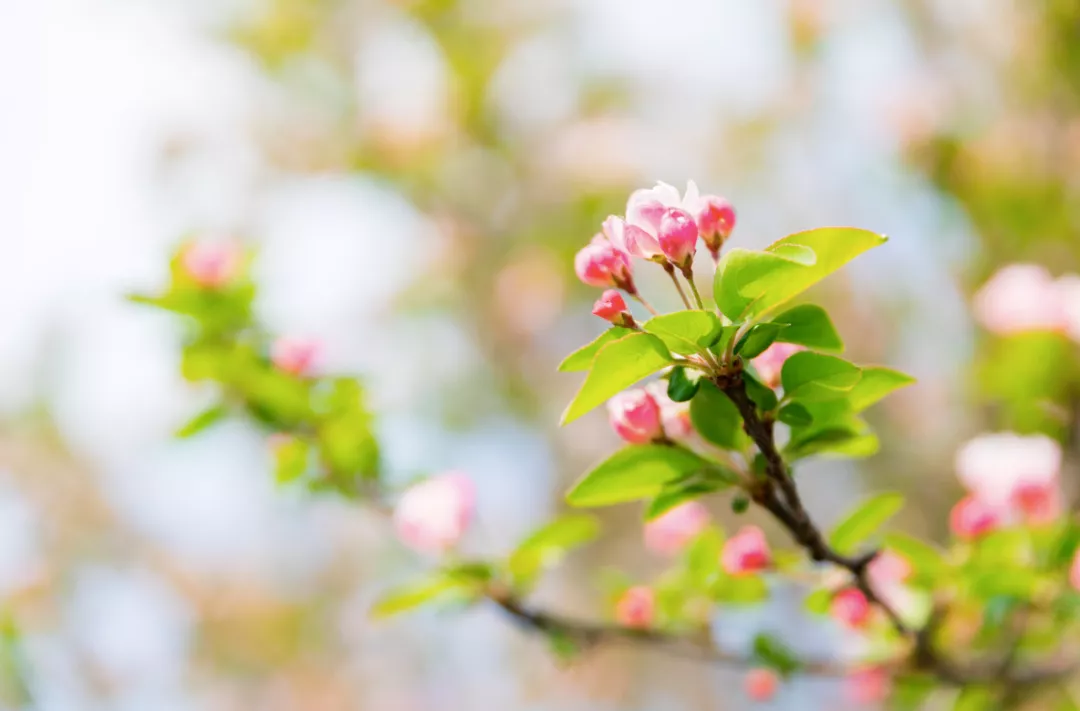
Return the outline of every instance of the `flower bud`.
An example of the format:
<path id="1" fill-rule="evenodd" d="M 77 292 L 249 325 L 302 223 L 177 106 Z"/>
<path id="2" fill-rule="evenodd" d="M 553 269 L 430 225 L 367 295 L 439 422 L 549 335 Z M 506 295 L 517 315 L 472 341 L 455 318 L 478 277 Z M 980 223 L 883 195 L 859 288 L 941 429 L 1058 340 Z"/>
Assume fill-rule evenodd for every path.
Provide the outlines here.
<path id="1" fill-rule="evenodd" d="M 401 498 L 394 511 L 394 525 L 398 536 L 404 544 L 417 551 L 436 554 L 443 553 L 455 546 L 464 534 L 473 516 L 475 496 L 475 489 L 471 480 L 464 474 L 457 472 L 449 472 L 426 480 L 410 487 Z"/>
<path id="2" fill-rule="evenodd" d="M 887 699 L 891 690 L 891 680 L 886 670 L 879 667 L 870 667 L 853 672 L 846 678 L 846 695 L 853 702 L 860 705 L 879 704 Z"/>
<path id="3" fill-rule="evenodd" d="M 953 508 L 950 514 L 950 527 L 953 534 L 958 538 L 964 540 L 973 540 L 982 536 L 998 527 L 1000 520 L 998 513 L 988 505 L 973 496 L 968 496 L 957 503 Z"/>
<path id="4" fill-rule="evenodd" d="M 221 289 L 237 276 L 242 261 L 240 252 L 236 245 L 212 243 L 198 243 L 190 245 L 184 249 L 181 259 L 184 270 L 203 289 Z"/>
<path id="5" fill-rule="evenodd" d="M 695 433 L 688 404 L 675 402 L 667 395 L 667 381 L 660 380 L 647 383 L 645 390 L 649 392 L 660 407 L 661 419 L 665 437 L 670 440 L 677 441 L 685 440 Z"/>
<path id="6" fill-rule="evenodd" d="M 617 622 L 624 627 L 639 629 L 649 628 L 653 623 L 655 618 L 655 595 L 653 590 L 646 586 L 635 586 L 626 590 L 616 604 L 615 615 Z"/>
<path id="7" fill-rule="evenodd" d="M 581 249 L 575 257 L 575 271 L 580 280 L 587 285 L 604 288 L 609 287 L 623 288 L 629 292 L 634 293 L 629 256 L 599 235 L 592 242 Z"/>
<path id="8" fill-rule="evenodd" d="M 752 359 L 752 363 L 763 383 L 769 387 L 774 388 L 780 385 L 782 368 L 787 359 L 792 355 L 803 350 L 802 346 L 785 343 L 774 343 L 758 356 Z"/>
<path id="9" fill-rule="evenodd" d="M 661 219 L 657 236 L 658 241 L 664 254 L 672 263 L 681 268 L 686 268 L 692 263 L 697 244 L 698 234 L 697 224 L 689 213 L 679 208 L 668 208 Z"/>
<path id="10" fill-rule="evenodd" d="M 974 313 L 980 323 L 991 332 L 1006 336 L 1017 333 L 1040 330 L 1061 332 L 1068 328 L 1067 316 L 1061 288 L 1043 266 L 1031 264 L 1011 264 L 996 272 L 974 296 Z"/>
<path id="11" fill-rule="evenodd" d="M 766 568 L 771 565 L 771 552 L 763 532 L 760 528 L 751 525 L 744 527 L 734 536 L 726 541 L 721 556 L 721 564 L 726 573 L 733 575 L 742 575 L 756 572 Z"/>
<path id="12" fill-rule="evenodd" d="M 701 533 L 709 525 L 710 517 L 707 509 L 698 501 L 688 501 L 673 508 L 645 524 L 644 529 L 644 536 L 646 547 L 653 552 L 665 556 L 674 556 Z"/>
<path id="13" fill-rule="evenodd" d="M 872 612 L 871 605 L 862 591 L 854 588 L 849 588 L 839 592 L 833 597 L 830 609 L 831 616 L 845 626 L 852 628 L 862 628 L 869 622 Z"/>
<path id="14" fill-rule="evenodd" d="M 772 670 L 764 668 L 756 668 L 748 671 L 744 679 L 744 687 L 747 697 L 756 702 L 768 702 L 775 696 L 780 683 L 777 674 Z"/>
<path id="15" fill-rule="evenodd" d="M 309 375 L 314 369 L 321 351 L 320 343 L 315 340 L 290 337 L 280 337 L 274 343 L 271 350 L 271 361 L 277 369 L 295 376 Z"/>
<path id="16" fill-rule="evenodd" d="M 609 421 L 616 432 L 622 439 L 631 444 L 644 444 L 664 437 L 664 433 L 659 406 L 654 398 L 644 389 L 635 389 L 618 394 L 608 402 Z"/>
<path id="17" fill-rule="evenodd" d="M 602 223 L 602 231 L 605 237 L 618 249 L 632 256 L 651 260 L 664 255 L 655 236 L 635 224 L 631 224 L 616 216 L 610 216 Z"/>
<path id="18" fill-rule="evenodd" d="M 736 220 L 735 211 L 728 201 L 718 196 L 709 195 L 699 197 L 699 206 L 696 218 L 699 234 L 714 257 L 718 257 L 720 250 L 734 228 Z"/>
<path id="19" fill-rule="evenodd" d="M 875 589 L 898 583 L 902 583 L 912 575 L 912 568 L 907 559 L 889 550 L 883 550 L 867 565 L 867 575 Z"/>
<path id="20" fill-rule="evenodd" d="M 632 328 L 635 324 L 632 316 L 629 312 L 627 305 L 620 292 L 614 289 L 609 289 L 604 291 L 600 298 L 595 302 L 592 313 L 597 316 L 614 324 L 626 328 Z"/>
<path id="21" fill-rule="evenodd" d="M 1058 442 L 1044 435 L 1023 436 L 1008 432 L 981 435 L 971 440 L 958 450 L 955 463 L 958 478 L 971 493 L 997 511 L 1014 511 L 1029 506 L 1034 509 L 1047 502 L 1039 500 L 1053 498 L 1058 489 L 1062 462 L 1062 449 Z"/>
<path id="22" fill-rule="evenodd" d="M 1059 488 L 1056 481 L 1052 483 L 1044 483 L 1036 481 L 1020 482 L 1013 491 L 1011 502 L 1027 523 L 1035 525 L 1045 525 L 1053 522 L 1062 514 L 1062 503 Z"/>

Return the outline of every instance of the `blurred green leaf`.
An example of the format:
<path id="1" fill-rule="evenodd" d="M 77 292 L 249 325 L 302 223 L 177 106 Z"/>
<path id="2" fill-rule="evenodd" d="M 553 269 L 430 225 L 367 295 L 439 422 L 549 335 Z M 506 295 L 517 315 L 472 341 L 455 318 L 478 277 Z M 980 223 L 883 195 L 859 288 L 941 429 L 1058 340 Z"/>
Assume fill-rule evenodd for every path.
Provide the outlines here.
<path id="1" fill-rule="evenodd" d="M 427 604 L 459 596 L 467 589 L 462 583 L 446 576 L 439 574 L 431 578 L 393 589 L 382 595 L 372 608 L 370 613 L 373 619 L 383 619 L 416 609 Z"/>
<path id="2" fill-rule="evenodd" d="M 582 416 L 623 390 L 672 363 L 671 355 L 661 338 L 645 333 L 634 333 L 604 346 L 597 355 L 593 369 L 588 374 L 579 391 L 564 413 L 562 419 L 563 426 Z"/>
<path id="3" fill-rule="evenodd" d="M 790 402 L 780 409 L 777 416 L 780 421 L 790 426 L 806 426 L 813 423 L 813 418 L 809 410 L 803 404 L 796 402 Z"/>
<path id="4" fill-rule="evenodd" d="M 889 711 L 917 711 L 924 708 L 926 702 L 938 686 L 937 680 L 930 675 L 906 675 L 896 677 L 893 682 L 893 692 L 889 700 Z"/>
<path id="5" fill-rule="evenodd" d="M 773 669 L 782 675 L 787 676 L 799 670 L 801 665 L 793 651 L 773 636 L 766 634 L 760 634 L 755 637 L 753 648 L 755 657 L 763 664 Z"/>
<path id="6" fill-rule="evenodd" d="M 227 416 L 228 410 L 224 404 L 217 404 L 200 412 L 192 418 L 180 428 L 176 431 L 176 436 L 180 438 L 189 438 L 202 432 L 219 422 Z"/>
<path id="7" fill-rule="evenodd" d="M 886 534 L 884 538 L 885 547 L 891 549 L 904 558 L 911 564 L 914 574 L 915 580 L 929 586 L 942 577 L 948 570 L 942 551 L 928 543 L 922 541 L 906 534 L 893 532 Z"/>
<path id="8" fill-rule="evenodd" d="M 782 342 L 802 345 L 819 350 L 837 352 L 842 352 L 844 348 L 843 342 L 832 323 L 827 313 L 822 307 L 809 304 L 802 304 L 787 310 L 772 319 L 772 323 L 787 325 L 778 335 L 777 340 Z"/>
<path id="9" fill-rule="evenodd" d="M 746 605 L 758 603 L 768 598 L 768 587 L 765 581 L 761 576 L 753 574 L 734 576 L 724 576 L 718 584 L 715 593 L 716 599 L 720 602 L 733 605 Z"/>
<path id="10" fill-rule="evenodd" d="M 744 370 L 742 377 L 746 387 L 747 393 L 750 398 L 758 407 L 761 411 L 772 411 L 778 405 L 779 401 L 774 390 L 770 388 Z"/>
<path id="11" fill-rule="evenodd" d="M 739 483 L 739 477 L 734 473 L 717 465 L 708 469 L 704 469 L 688 478 L 677 480 L 664 486 L 660 493 L 652 500 L 646 510 L 645 516 L 646 520 L 652 520 L 678 505 L 716 491 L 726 489 Z"/>
<path id="12" fill-rule="evenodd" d="M 748 330 L 735 346 L 734 353 L 746 359 L 755 358 L 766 350 L 780 337 L 781 333 L 785 328 L 784 324 L 767 322 L 754 325 Z"/>
<path id="13" fill-rule="evenodd" d="M 710 381 L 702 381 L 697 394 L 691 402 L 690 408 L 691 420 L 697 432 L 708 441 L 724 449 L 741 450 L 746 446 L 747 439 L 742 427 L 742 420 L 734 403 Z"/>
<path id="14" fill-rule="evenodd" d="M 508 561 L 509 568 L 517 586 L 529 586 L 543 570 L 556 565 L 563 560 L 570 551 L 595 539 L 600 529 L 598 519 L 588 515 L 567 515 L 554 520 L 531 535 L 511 554 Z"/>
<path id="15" fill-rule="evenodd" d="M 855 552 L 857 548 L 873 535 L 904 506 L 904 496 L 897 493 L 883 493 L 866 500 L 849 513 L 833 530 L 829 537 L 829 541 L 832 547 L 842 554 L 849 554 Z"/>
<path id="16" fill-rule="evenodd" d="M 861 377 L 861 370 L 856 366 L 840 358 L 808 351 L 803 351 L 790 356 L 784 363 L 781 374 L 786 399 L 798 399 L 804 402 L 810 402 L 842 398 L 855 387 Z"/>
<path id="17" fill-rule="evenodd" d="M 812 591 L 804 600 L 804 607 L 809 614 L 818 615 L 825 615 L 829 613 L 831 607 L 833 596 L 833 591 L 823 588 Z"/>
<path id="18" fill-rule="evenodd" d="M 691 373 L 681 366 L 677 366 L 672 369 L 668 379 L 667 395 L 673 402 L 689 402 L 698 391 L 702 377 L 702 373 L 696 371 Z"/>
<path id="19" fill-rule="evenodd" d="M 659 337 L 672 352 L 687 355 L 698 353 L 709 348 L 721 337 L 723 330 L 723 323 L 717 315 L 711 311 L 687 310 L 653 317 L 641 325 L 644 330 Z"/>
<path id="20" fill-rule="evenodd" d="M 662 491 L 665 485 L 716 466 L 712 463 L 687 449 L 677 446 L 651 444 L 625 447 L 584 475 L 568 493 L 567 500 L 571 505 L 585 507 L 602 506 L 655 497 Z"/>
<path id="21" fill-rule="evenodd" d="M 298 479 L 308 470 L 310 447 L 306 442 L 296 437 L 282 435 L 274 445 L 273 450 L 275 465 L 275 479 L 280 484 L 286 484 Z"/>
<path id="22" fill-rule="evenodd" d="M 687 572 L 695 583 L 701 586 L 706 586 L 714 582 L 719 573 L 719 563 L 724 541 L 723 532 L 715 526 L 709 526 L 696 537 L 686 548 L 683 554 Z"/>
<path id="23" fill-rule="evenodd" d="M 593 341 L 567 356 L 558 367 L 559 372 L 571 372 L 586 371 L 590 369 L 596 356 L 603 347 L 613 341 L 631 334 L 634 330 L 618 327 L 611 327 Z"/>
<path id="24" fill-rule="evenodd" d="M 987 688 L 979 686 L 968 686 L 960 691 L 953 706 L 953 711 L 993 711 L 1000 708 L 995 694 Z"/>

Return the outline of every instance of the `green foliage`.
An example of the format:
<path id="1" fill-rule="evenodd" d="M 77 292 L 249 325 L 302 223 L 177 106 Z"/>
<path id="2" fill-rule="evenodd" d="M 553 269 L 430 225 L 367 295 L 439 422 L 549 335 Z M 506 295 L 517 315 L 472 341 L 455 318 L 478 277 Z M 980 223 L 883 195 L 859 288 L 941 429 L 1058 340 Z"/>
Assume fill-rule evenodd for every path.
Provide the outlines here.
<path id="1" fill-rule="evenodd" d="M 861 377 L 861 369 L 838 357 L 805 351 L 790 356 L 784 363 L 781 374 L 781 380 L 787 400 L 797 399 L 805 403 L 842 398 L 856 386 Z"/>
<path id="2" fill-rule="evenodd" d="M 847 399 L 848 404 L 853 412 L 861 412 L 895 391 L 913 384 L 916 380 L 910 376 L 895 370 L 876 366 L 862 368 L 862 376 L 848 394 Z"/>
<path id="3" fill-rule="evenodd" d="M 590 370 L 597 355 L 604 346 L 613 341 L 635 332 L 631 329 L 614 326 L 604 332 L 593 341 L 567 356 L 558 366 L 558 370 L 562 372 L 573 372 Z"/>
<path id="4" fill-rule="evenodd" d="M 584 515 L 568 515 L 557 519 L 538 530 L 521 543 L 509 557 L 508 568 L 517 586 L 522 587 L 530 586 L 541 572 L 560 563 L 569 552 L 594 540 L 599 533 L 600 527 L 595 517 Z"/>
<path id="5" fill-rule="evenodd" d="M 717 315 L 711 311 L 689 310 L 656 316 L 641 325 L 644 330 L 659 337 L 672 352 L 687 355 L 704 352 L 714 345 L 723 334 L 723 323 Z"/>
<path id="6" fill-rule="evenodd" d="M 803 304 L 791 308 L 776 316 L 771 320 L 775 324 L 787 326 L 778 333 L 778 341 L 806 346 L 820 351 L 842 352 L 844 348 L 843 342 L 832 323 L 826 311 L 818 305 Z"/>
<path id="7" fill-rule="evenodd" d="M 635 333 L 607 344 L 601 348 L 581 388 L 564 413 L 562 419 L 564 425 L 582 416 L 628 387 L 671 364 L 672 360 L 670 353 L 661 338 L 645 333 Z"/>
<path id="8" fill-rule="evenodd" d="M 746 387 L 747 393 L 750 398 L 758 407 L 761 411 L 771 411 L 775 409 L 780 402 L 773 390 L 744 370 L 742 377 Z"/>
<path id="9" fill-rule="evenodd" d="M 860 504 L 836 525 L 829 537 L 829 543 L 834 549 L 843 554 L 850 554 L 874 534 L 904 506 L 904 496 L 896 493 L 883 493 L 870 498 Z"/>
<path id="10" fill-rule="evenodd" d="M 646 511 L 646 519 L 651 520 L 680 504 L 720 490 L 739 484 L 739 479 L 734 473 L 719 467 L 713 467 L 708 469 L 704 469 L 690 476 L 665 485 L 658 495 L 651 501 Z"/>
<path id="11" fill-rule="evenodd" d="M 748 359 L 756 357 L 762 353 L 776 341 L 781 339 L 782 331 L 786 329 L 784 324 L 767 322 L 754 325 L 748 330 L 735 346 L 734 353 L 739 356 Z"/>
<path id="12" fill-rule="evenodd" d="M 201 433 L 210 428 L 225 418 L 228 414 L 228 410 L 224 404 L 217 404 L 198 413 L 180 428 L 177 431 L 176 436 L 179 438 L 189 438 Z"/>
<path id="13" fill-rule="evenodd" d="M 675 402 L 689 402 L 699 390 L 702 374 L 698 372 L 689 373 L 683 366 L 675 366 L 668 377 L 668 384 L 667 393 L 669 398 Z"/>
<path id="14" fill-rule="evenodd" d="M 308 468 L 310 456 L 310 445 L 300 438 L 283 435 L 283 439 L 276 442 L 273 450 L 275 466 L 275 479 L 280 484 L 285 484 L 295 481 L 304 475 Z"/>
<path id="15" fill-rule="evenodd" d="M 784 676 L 788 676 L 798 671 L 801 666 L 795 654 L 777 638 L 766 634 L 760 634 L 755 637 L 753 646 L 754 656 L 764 665 L 773 669 Z"/>
<path id="16" fill-rule="evenodd" d="M 806 406 L 797 402 L 790 402 L 783 406 L 779 411 L 777 416 L 779 421 L 790 426 L 797 427 L 804 427 L 813 424 L 813 416 Z"/>
<path id="17" fill-rule="evenodd" d="M 702 381 L 697 394 L 691 402 L 690 409 L 692 423 L 699 434 L 710 442 L 724 449 L 743 450 L 747 443 L 747 438 L 742 428 L 742 420 L 734 403 L 711 382 Z"/>
<path id="18" fill-rule="evenodd" d="M 892 532 L 884 535 L 884 542 L 887 548 L 891 549 L 906 559 L 912 567 L 913 573 L 913 582 L 929 587 L 933 585 L 947 573 L 948 568 L 942 551 L 930 544 L 903 533 Z"/>
<path id="19" fill-rule="evenodd" d="M 655 497 L 661 493 L 666 485 L 715 469 L 721 469 L 718 465 L 683 447 L 666 445 L 651 444 L 627 447 L 619 451 L 583 476 L 568 493 L 567 500 L 571 505 L 586 507 L 602 506 Z"/>
<path id="20" fill-rule="evenodd" d="M 375 619 L 383 619 L 414 610 L 425 605 L 438 602 L 459 601 L 466 597 L 470 589 L 469 584 L 455 576 L 439 573 L 429 578 L 395 588 L 383 594 L 371 608 L 370 615 Z"/>

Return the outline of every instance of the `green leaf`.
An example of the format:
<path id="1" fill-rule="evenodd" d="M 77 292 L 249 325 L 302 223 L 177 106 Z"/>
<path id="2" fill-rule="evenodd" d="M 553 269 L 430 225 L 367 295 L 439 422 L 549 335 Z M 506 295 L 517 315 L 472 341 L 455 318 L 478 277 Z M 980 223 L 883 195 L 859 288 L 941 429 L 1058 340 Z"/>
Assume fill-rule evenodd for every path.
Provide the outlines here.
<path id="1" fill-rule="evenodd" d="M 842 352 L 844 348 L 843 342 L 825 310 L 819 306 L 808 304 L 803 304 L 787 310 L 772 319 L 774 323 L 788 326 L 778 335 L 777 340 L 782 342 L 802 345 L 819 350 L 837 352 Z"/>
<path id="2" fill-rule="evenodd" d="M 683 366 L 675 366 L 668 377 L 667 395 L 672 401 L 681 403 L 690 401 L 698 391 L 701 381 L 702 372 L 689 373 Z"/>
<path id="3" fill-rule="evenodd" d="M 735 346 L 734 353 L 746 359 L 754 358 L 762 353 L 777 340 L 785 328 L 784 324 L 767 322 L 754 325 L 748 330 Z"/>
<path id="4" fill-rule="evenodd" d="M 719 602 L 735 605 L 742 605 L 758 603 L 768 598 L 768 587 L 762 576 L 751 574 L 735 576 L 725 576 L 719 585 L 716 595 Z"/>
<path id="5" fill-rule="evenodd" d="M 817 261 L 817 255 L 811 248 L 798 244 L 784 244 L 776 243 L 765 249 L 768 252 L 804 266 L 814 266 Z"/>
<path id="6" fill-rule="evenodd" d="M 778 419 L 785 424 L 795 427 L 806 426 L 812 424 L 813 418 L 809 410 L 803 404 L 796 402 L 790 402 L 780 409 L 778 413 Z"/>
<path id="7" fill-rule="evenodd" d="M 872 536 L 901 509 L 904 503 L 903 495 L 896 493 L 883 493 L 864 501 L 843 519 L 833 530 L 829 538 L 830 545 L 843 555 L 853 553 L 861 544 Z"/>
<path id="8" fill-rule="evenodd" d="M 856 228 L 832 227 L 800 232 L 784 238 L 766 248 L 764 252 L 749 252 L 745 250 L 731 250 L 722 260 L 717 269 L 714 293 L 722 312 L 734 321 L 758 317 L 796 296 L 839 269 L 858 255 L 885 242 L 884 236 Z M 817 256 L 813 264 L 806 264 L 803 250 L 793 249 L 792 245 L 810 250 Z"/>
<path id="9" fill-rule="evenodd" d="M 793 429 L 792 437 L 784 448 L 785 457 L 793 460 L 818 455 L 853 458 L 863 458 L 875 455 L 880 448 L 880 442 L 876 435 L 870 432 L 868 425 L 857 418 L 851 417 L 846 420 L 824 424 L 820 427 L 813 425 L 806 429 Z"/>
<path id="10" fill-rule="evenodd" d="M 914 383 L 914 378 L 898 371 L 882 367 L 864 367 L 862 371 L 862 376 L 858 383 L 851 389 L 847 397 L 851 409 L 855 412 L 861 412 L 882 399 L 890 393 Z"/>
<path id="11" fill-rule="evenodd" d="M 634 333 L 602 347 L 594 362 L 594 367 L 588 374 L 581 388 L 563 415 L 561 424 L 565 425 L 587 413 L 618 393 L 672 363 L 671 355 L 661 338 L 645 333 Z"/>
<path id="12" fill-rule="evenodd" d="M 1000 708 L 995 694 L 988 688 L 980 686 L 967 686 L 960 691 L 953 706 L 953 711 L 990 711 Z"/>
<path id="13" fill-rule="evenodd" d="M 310 447 L 304 440 L 288 435 L 280 435 L 273 445 L 273 454 L 275 465 L 275 480 L 280 484 L 287 484 L 300 478 L 308 470 Z"/>
<path id="14" fill-rule="evenodd" d="M 770 411 L 776 408 L 779 402 L 775 391 L 767 386 L 744 370 L 742 377 L 746 387 L 747 393 L 750 398 L 758 407 L 761 411 Z"/>
<path id="15" fill-rule="evenodd" d="M 641 325 L 644 330 L 660 338 L 672 352 L 686 355 L 698 353 L 714 345 L 723 333 L 723 324 L 719 317 L 711 311 L 689 310 L 654 317 Z"/>
<path id="16" fill-rule="evenodd" d="M 857 384 L 861 377 L 861 370 L 856 366 L 840 358 L 808 351 L 803 351 L 790 356 L 784 363 L 781 373 L 781 381 L 784 388 L 786 399 L 798 399 L 804 402 L 810 402 L 841 398 Z"/>
<path id="17" fill-rule="evenodd" d="M 218 404 L 202 411 L 196 415 L 185 424 L 176 432 L 176 436 L 180 438 L 189 438 L 202 432 L 219 422 L 227 416 L 228 410 L 224 404 Z"/>
<path id="18" fill-rule="evenodd" d="M 890 700 L 889 711 L 917 711 L 925 707 L 925 703 L 937 687 L 937 680 L 932 676 L 924 674 L 900 676 L 894 679 L 893 690 Z"/>
<path id="19" fill-rule="evenodd" d="M 567 356 L 558 367 L 559 372 L 570 372 L 585 371 L 590 369 L 596 356 L 603 347 L 609 343 L 631 334 L 634 330 L 615 326 L 602 333 L 598 338 Z"/>
<path id="20" fill-rule="evenodd" d="M 440 574 L 436 577 L 393 589 L 381 596 L 371 610 L 370 615 L 375 619 L 384 619 L 405 612 L 413 610 L 428 603 L 459 595 L 466 588 L 459 582 Z"/>
<path id="21" fill-rule="evenodd" d="M 567 496 L 567 501 L 572 505 L 582 507 L 605 506 L 635 500 L 655 497 L 660 494 L 666 484 L 717 466 L 682 446 L 654 445 L 627 446 L 587 473 L 576 483 Z"/>
<path id="22" fill-rule="evenodd" d="M 804 600 L 804 609 L 811 614 L 816 615 L 825 615 L 829 613 L 833 597 L 833 592 L 826 588 L 823 588 L 812 591 Z"/>
<path id="23" fill-rule="evenodd" d="M 723 532 L 715 526 L 710 525 L 689 543 L 683 553 L 684 564 L 687 572 L 693 580 L 699 584 L 704 585 L 716 579 L 719 573 L 719 563 L 724 541 Z"/>
<path id="24" fill-rule="evenodd" d="M 573 549 L 592 541 L 598 535 L 600 528 L 597 518 L 587 515 L 568 515 L 555 520 L 538 530 L 521 543 L 509 558 L 508 565 L 511 573 L 518 585 L 528 585 L 544 569 L 557 565 Z"/>
<path id="25" fill-rule="evenodd" d="M 927 585 L 932 585 L 941 577 L 946 574 L 948 569 L 942 551 L 931 545 L 918 539 L 903 533 L 890 533 L 885 535 L 883 539 L 885 547 L 894 551 L 908 561 L 912 567 L 916 580 Z"/>
<path id="26" fill-rule="evenodd" d="M 718 355 L 724 355 L 728 347 L 738 333 L 742 324 L 731 324 L 722 327 L 721 331 L 716 341 L 710 348 L 712 352 Z"/>
<path id="27" fill-rule="evenodd" d="M 783 676 L 787 676 L 797 671 L 801 665 L 793 651 L 773 636 L 765 634 L 759 634 L 754 640 L 753 650 L 755 657 L 765 665 L 777 671 Z"/>
<path id="28" fill-rule="evenodd" d="M 739 478 L 735 473 L 715 465 L 686 479 L 681 479 L 666 485 L 656 497 L 650 502 L 645 515 L 646 520 L 651 520 L 680 504 L 719 490 L 725 489 L 739 483 Z"/>
<path id="29" fill-rule="evenodd" d="M 690 408 L 691 420 L 697 432 L 708 441 L 725 449 L 742 450 L 746 443 L 746 436 L 742 428 L 743 423 L 735 404 L 710 381 L 702 381 L 697 394 L 691 402 Z"/>

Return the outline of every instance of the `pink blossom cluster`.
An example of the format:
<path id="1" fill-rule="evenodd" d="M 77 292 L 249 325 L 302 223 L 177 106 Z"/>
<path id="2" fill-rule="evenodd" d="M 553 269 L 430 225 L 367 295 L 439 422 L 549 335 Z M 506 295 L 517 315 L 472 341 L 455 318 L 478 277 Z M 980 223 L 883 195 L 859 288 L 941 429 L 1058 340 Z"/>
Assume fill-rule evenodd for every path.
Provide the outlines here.
<path id="1" fill-rule="evenodd" d="M 1080 276 L 1073 274 L 1063 276 L 1055 280 L 1048 270 L 1039 265 L 1019 263 L 1005 266 L 993 275 L 974 296 L 974 309 L 977 320 L 991 332 L 1005 336 L 1023 332 L 1044 331 L 1063 333 L 1080 342 Z"/>
<path id="2" fill-rule="evenodd" d="M 1043 435 L 1024 436 L 1013 433 L 984 434 L 966 443 L 957 453 L 955 464 L 958 478 L 969 493 L 954 507 L 950 517 L 951 530 L 958 538 L 969 540 L 977 538 L 1003 525 L 1023 522 L 1038 525 L 1049 523 L 1061 513 L 1060 473 L 1062 462 L 1062 449 L 1056 441 Z"/>
<path id="3" fill-rule="evenodd" d="M 611 426 L 622 439 L 631 444 L 645 444 L 651 442 L 684 440 L 694 433 L 687 404 L 673 402 L 667 394 L 665 381 L 658 381 L 641 388 L 632 389 L 619 394 L 609 400 L 607 408 Z"/>

